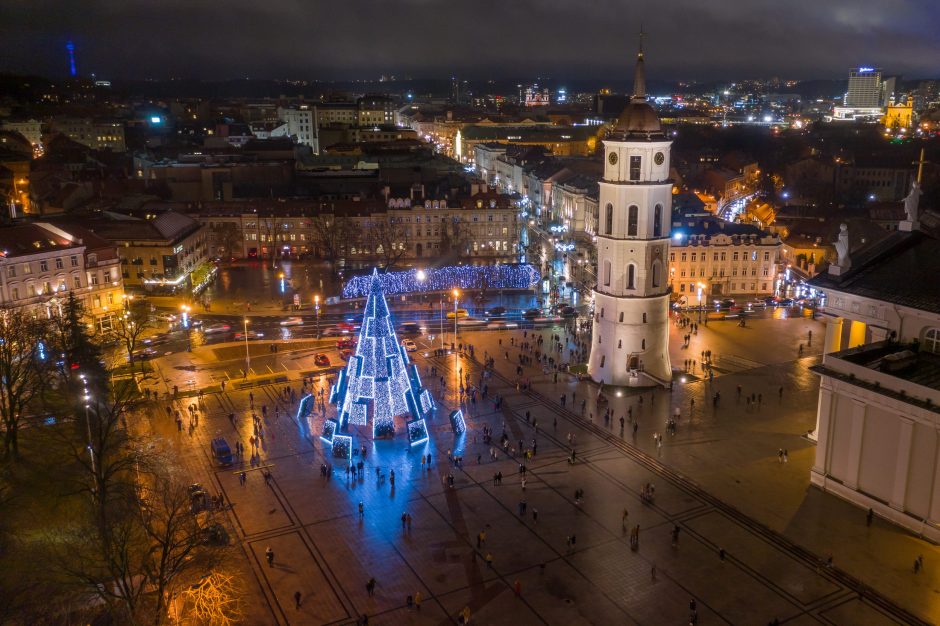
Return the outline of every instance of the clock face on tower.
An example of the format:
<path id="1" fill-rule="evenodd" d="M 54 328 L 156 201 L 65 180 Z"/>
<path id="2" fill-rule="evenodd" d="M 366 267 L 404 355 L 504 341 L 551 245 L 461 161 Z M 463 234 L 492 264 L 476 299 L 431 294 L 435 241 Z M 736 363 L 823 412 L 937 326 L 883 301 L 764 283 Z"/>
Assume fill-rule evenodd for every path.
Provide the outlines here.
<path id="1" fill-rule="evenodd" d="M 662 165 L 664 161 L 665 158 L 663 153 L 661 152 L 657 152 L 654 156 L 654 160 L 656 165 Z"/>
<path id="2" fill-rule="evenodd" d="M 612 151 L 613 152 L 610 152 L 608 156 L 608 160 L 611 165 L 616 165 L 618 160 L 618 158 L 617 153 Z"/>

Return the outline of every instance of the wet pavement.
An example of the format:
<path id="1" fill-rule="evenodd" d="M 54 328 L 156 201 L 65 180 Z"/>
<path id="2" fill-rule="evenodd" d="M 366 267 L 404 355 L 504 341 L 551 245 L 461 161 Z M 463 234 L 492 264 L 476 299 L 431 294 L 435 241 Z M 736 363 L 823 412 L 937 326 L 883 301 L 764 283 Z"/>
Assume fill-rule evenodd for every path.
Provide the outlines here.
<path id="1" fill-rule="evenodd" d="M 440 407 L 429 424 L 430 441 L 409 447 L 400 427 L 395 440 L 374 441 L 357 432 L 357 444 L 366 446 L 364 478 L 347 479 L 345 466 L 317 436 L 324 419 L 333 409 L 298 419 L 297 404 L 283 401 L 283 384 L 300 389 L 300 377 L 312 370 L 313 352 L 331 349 L 328 343 L 305 345 L 288 356 L 252 355 L 252 359 L 292 359 L 283 374 L 290 382 L 206 396 L 203 417 L 191 436 L 179 432 L 162 411 L 153 411 L 148 425 L 177 450 L 183 469 L 225 495 L 232 507 L 228 515 L 250 571 L 251 624 L 351 623 L 368 613 L 370 624 L 455 623 L 457 613 L 468 606 L 474 624 L 687 624 L 693 598 L 700 623 L 764 624 L 775 618 L 789 624 L 906 624 L 903 614 L 860 596 L 855 578 L 926 621 L 937 621 L 937 549 L 886 523 L 865 526 L 864 512 L 809 486 L 809 471 L 816 448 L 801 435 L 814 426 L 818 379 L 808 371 L 825 331 L 818 321 L 769 318 L 749 321 L 746 328 L 710 322 L 681 349 L 685 329 L 673 326 L 672 357 L 674 366 L 710 348 L 720 371 L 713 382 L 698 381 L 655 392 L 606 389 L 613 420 L 605 421 L 596 404 L 597 387 L 564 374 L 555 380 L 535 367 L 524 368 L 533 389 L 516 389 L 516 364 L 499 358 L 488 391 L 504 398 L 499 410 L 490 399 L 464 405 L 469 431 L 459 438 L 452 433 L 446 416 L 459 402 L 454 391 L 458 368 L 479 383 L 479 366 L 459 356 L 434 357 L 426 337 L 419 338 L 415 360 Z M 214 468 L 208 454 L 208 440 L 218 435 L 250 445 L 249 393 L 269 410 L 259 462 L 272 472 L 270 484 L 246 461 L 235 468 Z M 239 360 L 238 344 L 222 344 L 158 360 L 168 384 L 191 377 L 194 388 L 209 384 L 221 363 Z M 531 340 L 532 331 L 461 332 L 459 340 L 474 343 L 477 356 L 509 350 L 512 359 L 521 353 L 510 341 Z M 521 487 L 520 454 L 482 443 L 483 426 L 508 435 L 512 447 L 537 441 L 537 453 L 526 465 L 526 490 Z M 662 428 L 676 406 L 682 414 L 674 436 Z M 915 577 L 909 566 L 920 552 L 925 555 L 926 569 Z M 640 524 L 639 547 L 633 551 L 626 527 Z M 655 500 L 644 503 L 639 494 L 647 482 L 655 485 Z M 629 420 L 622 435 L 618 420 L 628 412 L 638 423 L 635 437 Z M 276 554 L 273 568 L 266 565 L 263 552 L 270 545 Z M 448 461 L 448 452 L 464 455 L 462 468 Z M 421 611 L 405 605 L 420 590 Z M 569 433 L 576 449 L 576 463 L 569 464 Z M 432 454 L 431 471 L 422 469 L 423 454 Z M 331 479 L 321 476 L 321 464 L 333 465 Z M 246 486 L 239 485 L 237 470 L 248 469 Z M 366 581 L 376 578 L 375 595 L 367 594 Z M 304 594 L 301 608 L 294 608 L 294 591 Z M 748 394 L 762 394 L 760 403 L 746 404 Z M 815 340 L 797 356 L 811 329 Z M 713 408 L 710 398 L 720 388 L 722 400 Z M 545 337 L 564 331 L 557 328 L 538 331 Z M 446 383 L 424 373 L 432 366 Z M 501 486 L 492 484 L 495 472 L 504 474 Z M 478 532 L 486 531 L 486 542 L 477 548 Z M 664 434 L 661 448 L 654 443 L 653 433 Z M 786 464 L 777 455 L 782 447 L 789 451 Z M 401 521 L 402 512 L 412 515 L 411 527 Z M 671 539 L 674 527 L 680 528 L 678 546 Z M 584 489 L 583 503 L 574 501 L 577 489 Z M 326 377 L 314 376 L 316 387 L 326 385 Z M 569 396 L 566 408 L 557 401 L 563 392 Z M 823 565 L 830 553 L 835 566 Z"/>

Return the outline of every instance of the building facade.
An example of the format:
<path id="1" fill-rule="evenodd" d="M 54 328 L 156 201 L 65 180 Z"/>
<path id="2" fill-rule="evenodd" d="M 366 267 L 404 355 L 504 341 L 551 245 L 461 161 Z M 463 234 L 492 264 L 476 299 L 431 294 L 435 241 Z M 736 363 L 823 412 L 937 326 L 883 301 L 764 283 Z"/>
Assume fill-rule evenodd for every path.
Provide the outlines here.
<path id="1" fill-rule="evenodd" d="M 812 369 L 821 377 L 816 429 L 812 434 L 818 444 L 811 476 L 812 484 L 937 542 L 940 538 L 940 372 L 940 288 L 936 279 L 940 266 L 940 215 L 931 215 L 932 229 L 920 228 L 908 221 L 901 229 L 858 255 L 843 254 L 829 271 L 809 281 L 820 293 L 827 322 L 823 361 Z"/>
<path id="2" fill-rule="evenodd" d="M 71 140 L 96 150 L 111 150 L 115 152 L 126 152 L 124 123 L 118 121 L 108 120 L 98 120 L 87 118 L 58 118 L 50 121 L 50 130 L 54 133 L 61 133 Z"/>
<path id="3" fill-rule="evenodd" d="M 599 182 L 598 267 L 597 287 L 594 292 L 594 313 L 592 341 L 588 371 L 593 380 L 603 383 L 624 386 L 671 385 L 672 371 L 668 348 L 670 287 L 667 278 L 667 261 L 670 249 L 671 197 L 672 184 L 669 172 L 669 153 L 671 145 L 654 110 L 646 101 L 643 51 L 637 59 L 633 98 L 618 120 L 614 130 L 604 142 L 605 158 L 604 178 Z"/>
<path id="4" fill-rule="evenodd" d="M 707 304 L 707 298 L 748 295 L 758 297 L 770 296 L 775 292 L 777 271 L 782 245 L 778 236 L 750 225 L 732 223 L 712 218 L 673 221 L 671 248 L 669 255 L 669 280 L 674 296 L 692 305 Z"/>
<path id="5" fill-rule="evenodd" d="M 278 119 L 286 125 L 285 133 L 299 144 L 309 146 L 315 154 L 319 152 L 316 112 L 315 107 L 307 105 L 299 105 L 292 107 L 279 107 L 277 111 Z"/>
<path id="6" fill-rule="evenodd" d="M 118 256 L 113 245 L 83 229 L 42 222 L 37 222 L 0 228 L 0 309 L 25 309 L 47 318 L 59 315 L 70 294 L 77 298 L 82 304 L 89 323 L 102 330 L 110 329 L 112 316 L 121 312 L 124 292 Z"/>

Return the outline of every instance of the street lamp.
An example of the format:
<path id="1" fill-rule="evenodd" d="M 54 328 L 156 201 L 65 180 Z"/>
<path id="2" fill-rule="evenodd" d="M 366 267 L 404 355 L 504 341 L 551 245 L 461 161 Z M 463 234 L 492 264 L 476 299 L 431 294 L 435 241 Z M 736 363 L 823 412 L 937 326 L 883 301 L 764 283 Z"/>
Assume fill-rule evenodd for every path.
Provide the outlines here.
<path id="1" fill-rule="evenodd" d="M 458 317 L 457 311 L 458 309 L 458 299 L 460 294 L 459 290 L 455 288 L 452 293 L 454 297 L 455 331 L 455 344 L 457 340 L 458 325 L 457 327 Z"/>
<path id="2" fill-rule="evenodd" d="M 244 325 L 244 330 L 243 334 L 245 342 L 246 356 L 246 360 L 245 377 L 247 378 L 250 367 L 250 357 L 248 339 L 248 331 L 247 327 L 249 320 L 247 317 L 243 319 Z"/>
<path id="3" fill-rule="evenodd" d="M 84 404 L 86 419 L 86 426 L 88 443 L 87 445 L 89 453 L 92 472 L 94 475 L 96 472 L 95 466 L 94 451 L 92 444 L 92 439 L 90 425 L 90 412 L 89 414 L 91 396 L 88 390 L 86 377 L 83 373 L 80 377 L 84 386 L 84 396 L 85 404 Z"/>
<path id="4" fill-rule="evenodd" d="M 698 288 L 697 292 L 698 300 L 698 322 L 701 323 L 702 321 L 702 305 L 703 291 L 705 287 L 705 283 L 699 282 L 697 286 Z"/>
<path id="5" fill-rule="evenodd" d="M 319 320 L 320 310 L 320 298 L 319 294 L 314 296 L 314 301 L 316 316 L 316 328 L 317 338 L 320 338 Z"/>
<path id="6" fill-rule="evenodd" d="M 189 315 L 190 307 L 185 304 L 180 305 L 181 313 L 181 323 L 183 328 L 188 328 L 189 324 Z"/>

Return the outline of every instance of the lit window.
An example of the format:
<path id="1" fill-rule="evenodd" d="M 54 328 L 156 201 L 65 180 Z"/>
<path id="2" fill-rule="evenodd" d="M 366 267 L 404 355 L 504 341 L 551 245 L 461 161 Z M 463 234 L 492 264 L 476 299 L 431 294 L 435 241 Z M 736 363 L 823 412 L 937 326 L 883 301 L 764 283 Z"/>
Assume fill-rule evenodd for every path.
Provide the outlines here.
<path id="1" fill-rule="evenodd" d="M 930 328 L 925 332 L 923 350 L 940 355 L 940 328 Z"/>

